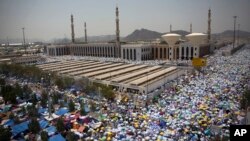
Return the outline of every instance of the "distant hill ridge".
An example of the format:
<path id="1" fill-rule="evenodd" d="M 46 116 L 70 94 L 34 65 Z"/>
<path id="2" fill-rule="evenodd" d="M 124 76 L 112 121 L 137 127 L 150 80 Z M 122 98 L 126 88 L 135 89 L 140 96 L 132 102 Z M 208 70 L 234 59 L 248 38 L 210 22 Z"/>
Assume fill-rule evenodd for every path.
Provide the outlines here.
<path id="1" fill-rule="evenodd" d="M 162 33 L 158 32 L 149 30 L 143 28 L 139 30 L 138 29 L 133 32 L 127 36 L 122 39 L 125 41 L 138 41 L 142 40 L 145 41 L 154 40 L 158 38 L 161 38 L 162 35 L 169 33 L 170 32 Z M 212 34 L 212 36 L 217 37 L 232 37 L 233 35 L 233 30 L 227 30 L 221 33 L 216 33 Z M 190 32 L 182 30 L 174 30 L 176 31 L 172 31 L 172 33 L 176 33 L 181 35 L 184 36 L 190 33 Z M 250 37 L 250 32 L 244 31 L 239 31 L 240 36 L 241 37 Z M 238 31 L 236 31 L 236 35 L 237 37 L 237 33 Z"/>
<path id="2" fill-rule="evenodd" d="M 155 31 L 150 30 L 142 28 L 143 29 L 137 29 L 130 34 L 125 37 L 121 37 L 121 41 L 151 41 L 156 39 L 159 38 L 161 39 L 161 36 L 169 32 L 162 33 Z M 104 42 L 115 41 L 115 35 L 103 35 L 99 36 L 88 36 L 88 42 Z M 212 34 L 212 37 L 232 37 L 233 35 L 233 30 L 227 30 L 225 31 L 220 33 L 216 33 Z M 49 41 L 49 42 L 60 43 L 70 43 L 71 41 L 71 39 L 67 38 L 57 38 L 59 39 L 54 39 Z M 183 30 L 175 30 L 171 32 L 174 33 L 176 33 L 181 35 L 184 36 L 190 33 L 190 32 Z M 250 37 L 250 32 L 240 30 L 239 32 L 241 37 L 245 38 Z M 22 39 L 9 39 L 10 42 L 22 42 Z M 76 38 L 76 42 L 84 42 L 84 37 L 78 37 L 80 38 Z M 31 40 L 33 39 L 29 39 L 27 40 L 31 42 L 38 41 L 43 41 L 38 39 Z M 6 39 L 0 39 L 0 43 L 6 43 Z M 236 29 L 236 37 L 238 32 Z"/>
<path id="3" fill-rule="evenodd" d="M 143 40 L 145 41 L 150 40 L 154 40 L 158 38 L 161 38 L 162 34 L 163 35 L 167 33 L 162 33 L 154 31 L 153 31 L 146 29 L 143 28 L 139 30 L 138 29 L 133 32 L 127 36 L 122 39 L 125 41 L 136 41 Z M 179 34 L 183 36 L 189 34 L 189 32 L 182 30 L 175 30 L 177 31 L 173 31 L 171 32 Z"/>
<path id="4" fill-rule="evenodd" d="M 234 31 L 232 30 L 228 30 L 224 31 L 225 32 L 214 34 L 217 35 L 218 35 L 226 37 L 232 37 L 234 33 Z M 240 37 L 250 37 L 250 32 L 244 31 L 239 30 L 241 31 L 239 31 Z M 236 34 L 237 37 L 238 31 L 237 29 L 235 34 Z"/>

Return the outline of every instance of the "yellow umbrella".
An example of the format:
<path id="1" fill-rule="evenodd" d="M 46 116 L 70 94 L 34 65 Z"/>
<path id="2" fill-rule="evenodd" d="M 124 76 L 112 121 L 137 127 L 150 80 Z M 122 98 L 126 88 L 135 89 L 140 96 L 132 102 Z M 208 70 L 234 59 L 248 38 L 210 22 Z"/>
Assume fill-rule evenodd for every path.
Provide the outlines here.
<path id="1" fill-rule="evenodd" d="M 137 122 L 135 123 L 134 124 L 135 128 L 138 128 L 139 127 L 139 123 Z"/>
<path id="2" fill-rule="evenodd" d="M 237 115 L 239 115 L 241 113 L 238 111 L 234 113 Z"/>
<path id="3" fill-rule="evenodd" d="M 214 111 L 215 111 L 219 110 L 216 108 L 211 109 Z"/>
<path id="4" fill-rule="evenodd" d="M 206 124 L 202 124 L 202 126 L 206 127 L 208 125 Z"/>
<path id="5" fill-rule="evenodd" d="M 184 130 L 185 132 L 189 132 L 189 130 L 185 128 Z"/>
<path id="6" fill-rule="evenodd" d="M 110 136 L 112 135 L 112 132 L 107 132 L 107 135 Z"/>
<path id="7" fill-rule="evenodd" d="M 107 141 L 111 141 L 112 139 L 113 138 L 109 137 L 108 136 Z"/>

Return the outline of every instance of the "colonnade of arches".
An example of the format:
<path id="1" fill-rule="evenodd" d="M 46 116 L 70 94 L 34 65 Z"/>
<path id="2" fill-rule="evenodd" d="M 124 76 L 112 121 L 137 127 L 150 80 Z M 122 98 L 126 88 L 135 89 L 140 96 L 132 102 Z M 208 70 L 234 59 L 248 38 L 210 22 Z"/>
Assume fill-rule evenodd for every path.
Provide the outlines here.
<path id="1" fill-rule="evenodd" d="M 193 59 L 193 57 L 197 56 L 196 52 L 197 48 L 196 47 L 184 46 L 181 46 L 177 47 L 153 47 L 152 50 L 153 59 L 156 60 L 174 60 L 178 59 L 185 60 L 189 60 Z"/>

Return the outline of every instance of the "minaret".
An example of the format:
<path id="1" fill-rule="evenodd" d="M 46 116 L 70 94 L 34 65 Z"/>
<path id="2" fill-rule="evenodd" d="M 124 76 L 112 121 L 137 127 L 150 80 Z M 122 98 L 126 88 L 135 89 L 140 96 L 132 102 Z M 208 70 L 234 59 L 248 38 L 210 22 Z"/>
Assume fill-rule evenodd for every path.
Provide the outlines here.
<path id="1" fill-rule="evenodd" d="M 85 30 L 84 28 L 85 34 L 85 43 L 87 43 L 87 33 L 86 22 L 84 22 L 84 26 Z"/>
<path id="2" fill-rule="evenodd" d="M 118 6 L 116 6 L 116 44 L 117 50 L 116 48 L 117 52 L 116 50 L 116 55 L 114 56 L 119 57 L 120 57 L 121 48 L 120 43 L 120 38 L 119 23 L 119 13 Z"/>
<path id="3" fill-rule="evenodd" d="M 209 7 L 208 14 L 208 27 L 207 34 L 208 38 L 207 36 L 207 42 L 210 43 L 211 39 L 211 10 Z"/>
<path id="4" fill-rule="evenodd" d="M 172 31 L 172 25 L 170 23 L 170 34 Z"/>
<path id="5" fill-rule="evenodd" d="M 74 35 L 75 37 L 74 30 L 73 17 L 72 13 L 71 16 L 71 31 L 72 39 L 72 43 L 75 43 L 75 38 Z"/>
<path id="6" fill-rule="evenodd" d="M 192 33 L 192 22 L 190 25 L 190 33 Z"/>

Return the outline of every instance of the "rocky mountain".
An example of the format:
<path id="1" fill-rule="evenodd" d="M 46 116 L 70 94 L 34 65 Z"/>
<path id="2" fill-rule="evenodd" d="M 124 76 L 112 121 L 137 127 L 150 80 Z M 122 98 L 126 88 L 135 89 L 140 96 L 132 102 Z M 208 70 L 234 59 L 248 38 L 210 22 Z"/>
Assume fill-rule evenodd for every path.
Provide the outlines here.
<path id="1" fill-rule="evenodd" d="M 123 38 L 124 41 L 149 41 L 154 40 L 158 38 L 161 38 L 161 36 L 167 33 L 162 33 L 154 31 L 149 30 L 147 29 L 143 29 L 143 28 L 139 30 L 138 29 L 134 31 L 134 32 Z M 182 30 L 178 30 L 174 31 L 171 32 L 179 34 L 183 36 L 184 36 L 188 34 L 189 34 L 189 32 Z"/>
<path id="2" fill-rule="evenodd" d="M 227 30 L 221 33 L 213 34 L 213 35 L 221 37 L 233 37 L 234 33 L 234 31 L 232 30 Z M 249 37 L 250 37 L 250 32 L 245 31 L 241 31 L 240 29 L 239 34 L 239 36 L 244 38 Z M 238 30 L 236 30 L 235 34 L 237 37 L 238 33 Z"/>
<path id="3" fill-rule="evenodd" d="M 135 30 L 135 31 L 124 38 L 122 39 L 125 41 L 133 41 L 144 40 L 142 41 L 148 40 L 152 40 L 158 38 L 160 38 L 162 34 L 163 33 L 160 33 L 158 32 L 145 29 L 141 28 L 143 29 L 137 30 L 139 29 Z"/>

